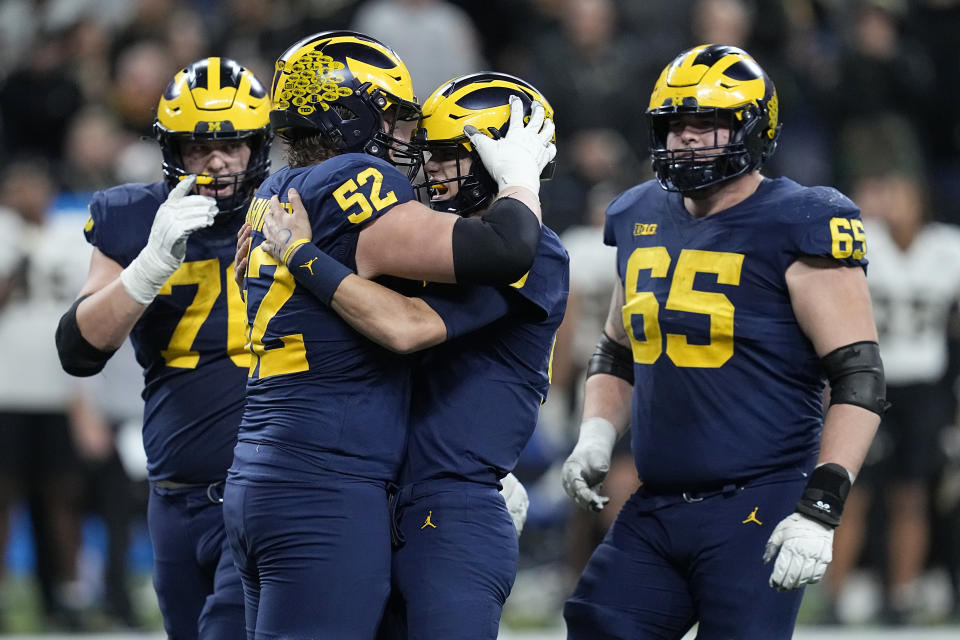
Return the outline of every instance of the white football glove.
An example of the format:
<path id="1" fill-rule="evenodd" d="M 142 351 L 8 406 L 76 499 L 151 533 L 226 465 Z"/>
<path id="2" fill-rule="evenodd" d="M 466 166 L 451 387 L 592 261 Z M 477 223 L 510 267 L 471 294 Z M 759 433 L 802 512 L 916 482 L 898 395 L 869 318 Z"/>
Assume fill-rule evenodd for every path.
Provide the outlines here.
<path id="1" fill-rule="evenodd" d="M 521 533 L 526 520 L 529 504 L 529 500 L 527 492 L 525 488 L 513 474 L 509 473 L 500 480 L 502 487 L 500 493 L 503 497 L 517 532 L 518 537 Z"/>
<path id="2" fill-rule="evenodd" d="M 211 225 L 218 212 L 216 200 L 210 196 L 188 195 L 195 183 L 197 177 L 192 175 L 185 178 L 171 190 L 166 200 L 159 208 L 155 216 L 146 245 L 139 254 L 121 273 L 120 277 L 124 287 L 131 298 L 144 305 L 150 304 L 164 284 L 184 261 L 187 237 L 194 231 Z"/>
<path id="3" fill-rule="evenodd" d="M 584 421 L 581 425 L 578 441 L 572 452 L 562 466 L 562 483 L 565 491 L 571 499 L 583 508 L 601 511 L 610 498 L 602 496 L 595 490 L 603 480 L 610 468 L 612 451 L 618 436 L 616 429 L 612 423 L 602 418 L 595 417 Z"/>
<path id="4" fill-rule="evenodd" d="M 770 586 L 779 591 L 795 589 L 820 581 L 832 559 L 832 549 L 834 533 L 833 528 L 798 513 L 793 513 L 782 520 L 775 528 L 766 545 L 762 562 L 769 563 L 776 555 L 776 560 L 769 582 Z"/>
<path id="5" fill-rule="evenodd" d="M 527 188 L 535 194 L 539 193 L 541 172 L 556 155 L 556 146 L 551 142 L 554 132 L 554 122 L 546 117 L 543 105 L 537 101 L 533 101 L 529 124 L 524 125 L 522 103 L 517 96 L 509 96 L 511 111 L 508 130 L 502 139 L 495 140 L 471 125 L 464 126 L 464 132 L 479 155 L 484 167 L 497 184 L 499 191 L 508 186 L 519 186 Z"/>

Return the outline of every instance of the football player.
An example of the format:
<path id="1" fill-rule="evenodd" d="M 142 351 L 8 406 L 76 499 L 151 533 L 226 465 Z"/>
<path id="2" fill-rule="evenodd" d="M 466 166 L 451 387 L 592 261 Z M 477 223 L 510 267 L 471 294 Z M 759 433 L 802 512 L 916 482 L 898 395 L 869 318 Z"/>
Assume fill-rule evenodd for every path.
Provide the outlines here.
<path id="1" fill-rule="evenodd" d="M 290 167 L 273 174 L 259 189 L 248 214 L 252 234 L 246 274 L 247 301 L 253 354 L 246 407 L 226 488 L 224 514 L 234 554 L 244 580 L 249 637 L 373 638 L 390 589 L 390 520 L 386 489 L 397 477 L 406 439 L 411 387 L 411 359 L 384 350 L 357 333 L 326 305 L 342 280 L 355 271 L 366 277 L 385 275 L 444 282 L 510 284 L 532 267 L 541 239 L 538 192 L 541 172 L 554 155 L 553 126 L 540 103 L 531 103 L 529 124 L 517 120 L 499 140 L 488 139 L 479 150 L 497 196 L 482 219 L 440 214 L 416 200 L 409 178 L 420 165 L 420 149 L 408 139 L 420 116 L 407 69 L 395 52 L 378 41 L 355 32 L 324 32 L 294 43 L 276 64 L 271 121 L 278 135 L 287 142 Z M 282 232 L 267 243 L 264 230 L 273 197 L 291 207 L 299 198 L 310 232 L 297 238 Z M 496 476 L 487 478 L 495 495 Z"/>
<path id="2" fill-rule="evenodd" d="M 865 275 L 866 241 L 857 206 L 832 187 L 803 187 L 786 178 L 766 179 L 759 171 L 775 149 L 780 128 L 778 102 L 773 83 L 751 56 L 734 46 L 704 45 L 683 52 L 665 67 L 654 88 L 647 111 L 656 179 L 626 190 L 607 209 L 604 242 L 616 246 L 618 278 L 604 330 L 589 367 L 580 437 L 562 470 L 564 489 L 580 506 L 601 510 L 607 499 L 598 492 L 616 439 L 632 426 L 632 448 L 642 487 L 630 498 L 590 560 L 563 611 L 570 638 L 680 638 L 697 621 L 701 638 L 790 638 L 805 585 L 820 580 L 831 558 L 833 536 L 847 495 L 884 411 L 884 380 Z M 821 397 L 827 379 L 832 395 L 824 416 Z"/>
<path id="3" fill-rule="evenodd" d="M 196 61 L 175 75 L 160 100 L 154 130 L 162 151 L 165 180 L 151 184 L 126 184 L 94 194 L 84 232 L 94 249 L 87 278 L 77 300 L 61 320 L 56 337 L 62 365 L 70 375 L 95 375 L 129 334 L 145 376 L 143 437 L 151 486 L 147 517 L 155 558 L 154 580 L 165 629 L 170 638 L 220 638 L 234 640 L 244 635 L 242 586 L 223 532 L 222 487 L 231 459 L 242 408 L 250 355 L 245 348 L 244 305 L 233 276 L 234 239 L 254 190 L 269 171 L 269 95 L 252 73 L 231 59 L 214 57 Z"/>
<path id="4" fill-rule="evenodd" d="M 358 331 L 393 352 L 406 353 L 431 348 L 415 369 L 407 449 L 393 506 L 395 548 L 392 561 L 393 603 L 382 632 L 389 638 L 402 635 L 405 620 L 409 637 L 496 639 L 503 604 L 511 590 L 517 568 L 517 537 L 526 514 L 526 493 L 510 472 L 536 425 L 539 407 L 547 393 L 553 342 L 564 313 L 569 286 L 568 256 L 555 233 L 544 225 L 536 257 L 529 272 L 512 285 L 463 287 L 449 284 L 429 284 L 415 297 L 406 297 L 382 285 L 351 275 L 342 280 L 330 299 L 330 307 Z M 482 216 L 495 198 L 497 187 L 476 150 L 491 140 L 487 136 L 503 136 L 533 114 L 535 101 L 543 105 L 549 119 L 553 110 L 533 86 L 507 74 L 488 72 L 459 77 L 439 87 L 423 105 L 421 138 L 429 155 L 421 188 L 429 189 L 434 210 L 461 216 Z M 306 213 L 295 194 L 291 196 L 294 216 L 287 215 L 275 200 L 264 227 L 268 250 L 279 260 L 289 244 L 312 235 Z M 326 254 L 315 254 L 314 269 L 337 269 L 334 259 Z M 294 250 L 286 260 L 297 279 L 301 252 Z M 554 166 L 550 163 L 542 177 L 549 177 Z M 465 124 L 478 133 L 464 135 Z M 496 492 L 502 482 L 505 502 Z"/>

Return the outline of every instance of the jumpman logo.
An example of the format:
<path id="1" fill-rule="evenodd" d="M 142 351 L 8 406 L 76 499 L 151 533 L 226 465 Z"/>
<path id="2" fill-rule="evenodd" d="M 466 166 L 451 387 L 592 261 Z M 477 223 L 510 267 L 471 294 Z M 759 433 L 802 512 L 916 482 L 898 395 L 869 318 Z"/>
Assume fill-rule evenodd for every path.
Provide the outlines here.
<path id="1" fill-rule="evenodd" d="M 313 258 L 312 258 L 307 262 L 299 266 L 302 268 L 305 268 L 309 270 L 311 276 L 315 275 L 314 274 L 312 270 L 312 263 L 318 259 L 315 257 Z"/>
<path id="2" fill-rule="evenodd" d="M 742 521 L 742 524 L 746 524 L 752 522 L 753 522 L 759 525 L 763 523 L 756 518 L 756 514 L 758 510 L 756 506 L 746 519 Z"/>
<path id="3" fill-rule="evenodd" d="M 424 529 L 428 526 L 433 528 L 437 528 L 435 524 L 432 522 L 431 518 L 432 514 L 432 510 L 430 511 L 429 511 L 425 521 L 421 527 L 420 528 L 420 529 Z"/>

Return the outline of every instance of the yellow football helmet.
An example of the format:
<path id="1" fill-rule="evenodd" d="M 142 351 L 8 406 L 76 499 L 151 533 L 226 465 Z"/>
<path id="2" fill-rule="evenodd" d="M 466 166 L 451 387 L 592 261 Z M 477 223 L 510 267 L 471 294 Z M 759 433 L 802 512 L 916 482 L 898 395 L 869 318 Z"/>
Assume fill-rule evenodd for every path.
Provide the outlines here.
<path id="1" fill-rule="evenodd" d="M 421 154 L 410 142 L 394 136 L 397 121 L 416 121 L 420 114 L 409 72 L 399 56 L 391 49 L 374 38 L 353 31 L 327 31 L 308 36 L 289 47 L 277 61 L 271 89 L 273 105 L 269 120 L 278 136 L 290 140 L 320 134 L 343 153 L 361 152 L 387 159 L 399 166 L 407 166 L 412 176 L 420 166 Z"/>
<path id="2" fill-rule="evenodd" d="M 746 173 L 762 166 L 774 153 L 781 127 L 778 118 L 778 99 L 773 82 L 751 56 L 740 48 L 724 45 L 702 45 L 683 52 L 666 66 L 655 85 L 647 111 L 650 127 L 650 144 L 653 167 L 660 185 L 668 191 L 690 192 L 707 187 Z M 714 118 L 715 127 L 728 127 L 731 131 L 730 143 L 698 149 L 695 157 L 690 150 L 667 150 L 667 139 L 671 121 L 684 114 L 701 114 Z"/>
<path id="3" fill-rule="evenodd" d="M 196 61 L 177 73 L 161 97 L 153 130 L 163 152 L 163 173 L 172 188 L 186 173 L 181 153 L 181 143 L 186 140 L 246 140 L 252 150 L 246 169 L 242 172 L 214 177 L 209 184 L 215 188 L 234 186 L 232 194 L 217 199 L 220 212 L 226 215 L 244 211 L 253 193 L 269 172 L 269 155 L 272 136 L 269 125 L 269 101 L 262 83 L 249 71 L 229 58 L 211 57 Z"/>
<path id="4" fill-rule="evenodd" d="M 434 193 L 446 190 L 446 183 L 457 182 L 459 186 L 458 193 L 451 199 L 444 201 L 431 200 L 431 206 L 438 210 L 465 215 L 484 207 L 493 199 L 497 192 L 497 186 L 484 168 L 478 155 L 463 132 L 464 125 L 470 124 L 495 139 L 505 134 L 509 125 L 510 114 L 509 97 L 514 94 L 521 99 L 525 120 L 530 118 L 533 100 L 539 101 L 544 107 L 546 118 L 553 118 L 553 108 L 538 90 L 522 79 L 500 72 L 482 72 L 454 78 L 437 89 L 424 103 L 420 130 L 415 138 L 428 153 L 457 159 L 457 177 L 444 180 L 428 180 L 415 186 L 418 191 L 426 189 Z M 556 160 L 552 160 L 541 174 L 541 180 L 552 179 Z M 461 159 L 471 158 L 471 169 L 461 171 Z"/>

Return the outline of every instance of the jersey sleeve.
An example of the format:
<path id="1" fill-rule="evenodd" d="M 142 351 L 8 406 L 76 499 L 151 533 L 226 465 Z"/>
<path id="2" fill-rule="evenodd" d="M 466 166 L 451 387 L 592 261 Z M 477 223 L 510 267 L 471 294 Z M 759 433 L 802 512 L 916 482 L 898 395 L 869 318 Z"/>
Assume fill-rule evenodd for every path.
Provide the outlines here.
<path id="1" fill-rule="evenodd" d="M 322 234 L 333 229 L 361 227 L 383 215 L 399 204 L 415 199 L 414 190 L 409 180 L 392 165 L 378 158 L 363 154 L 347 154 L 336 158 L 337 162 L 329 161 L 313 166 L 305 174 L 300 194 L 315 226 L 314 231 Z M 280 193 L 280 201 L 286 201 L 286 193 Z"/>
<path id="2" fill-rule="evenodd" d="M 443 320 L 446 327 L 448 340 L 461 336 L 493 323 L 507 315 L 512 304 L 516 304 L 516 299 L 511 297 L 508 291 L 496 287 L 486 286 L 431 285 L 421 297 Z"/>
<path id="3" fill-rule="evenodd" d="M 867 266 L 867 242 L 866 235 L 858 207 L 838 190 L 826 187 L 816 187 L 805 190 L 804 197 L 800 200 L 798 210 L 792 212 L 795 223 L 790 226 L 791 251 L 794 257 L 810 256 L 833 258 L 845 266 Z"/>
<path id="4" fill-rule="evenodd" d="M 521 296 L 536 307 L 542 318 L 546 318 L 555 310 L 565 305 L 569 292 L 569 282 L 570 274 L 568 253 L 555 233 L 543 226 L 538 252 L 530 271 L 518 281 L 510 285 Z"/>
<path id="5" fill-rule="evenodd" d="M 165 197 L 162 183 L 156 183 L 152 185 L 125 185 L 95 192 L 89 204 L 89 215 L 84 225 L 83 231 L 87 241 L 105 255 L 125 267 L 136 257 L 145 245 L 156 212 Z"/>
<path id="6" fill-rule="evenodd" d="M 296 189 L 309 216 L 314 244 L 332 257 L 352 267 L 352 258 L 358 232 L 367 224 L 383 215 L 399 204 L 415 199 L 414 190 L 408 179 L 387 161 L 365 154 L 343 154 L 317 164 L 295 169 L 284 169 L 270 176 L 259 188 L 248 210 L 247 218 L 255 232 L 261 230 L 263 218 L 269 208 L 271 196 L 277 195 L 282 205 L 289 207 L 289 188 Z"/>
<path id="7" fill-rule="evenodd" d="M 648 180 L 625 191 L 615 198 L 608 206 L 605 214 L 605 218 L 603 238 L 604 244 L 611 246 L 617 246 L 616 240 L 618 229 L 632 226 L 630 215 L 621 215 L 632 209 L 634 204 L 643 198 L 656 182 Z"/>

